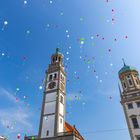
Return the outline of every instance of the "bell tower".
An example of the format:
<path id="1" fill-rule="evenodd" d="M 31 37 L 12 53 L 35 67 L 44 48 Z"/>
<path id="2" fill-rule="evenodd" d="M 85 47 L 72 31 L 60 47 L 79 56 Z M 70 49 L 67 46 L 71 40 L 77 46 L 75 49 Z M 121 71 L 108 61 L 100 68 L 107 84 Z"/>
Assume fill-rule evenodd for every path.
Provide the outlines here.
<path id="1" fill-rule="evenodd" d="M 122 92 L 120 88 L 121 104 L 122 104 L 126 119 L 129 130 L 130 136 L 131 136 L 131 140 L 140 140 L 140 83 L 139 74 L 137 70 L 133 67 L 129 66 L 125 64 L 124 60 L 123 59 L 124 65 L 120 71 L 119 72 L 119 78 L 121 82 L 122 88 Z"/>
<path id="2" fill-rule="evenodd" d="M 60 53 L 58 48 L 57 47 L 55 54 L 54 53 L 51 57 L 51 64 L 49 64 L 49 67 L 47 71 L 46 72 L 46 78 L 45 82 L 44 95 L 43 99 L 41 115 L 40 120 L 39 134 L 39 138 L 45 138 L 54 137 L 58 136 L 58 133 L 61 133 L 65 131 L 64 129 L 65 121 L 65 101 L 66 95 L 65 91 L 66 83 L 66 76 L 63 63 L 63 55 Z"/>

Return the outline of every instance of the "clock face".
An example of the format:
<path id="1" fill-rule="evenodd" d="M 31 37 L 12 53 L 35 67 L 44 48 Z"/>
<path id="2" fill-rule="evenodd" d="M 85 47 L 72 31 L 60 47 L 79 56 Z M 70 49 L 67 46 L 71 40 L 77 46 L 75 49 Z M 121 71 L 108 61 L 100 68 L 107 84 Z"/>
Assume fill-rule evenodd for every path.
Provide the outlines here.
<path id="1" fill-rule="evenodd" d="M 49 89 L 52 89 L 56 87 L 56 82 L 50 82 L 48 86 Z"/>

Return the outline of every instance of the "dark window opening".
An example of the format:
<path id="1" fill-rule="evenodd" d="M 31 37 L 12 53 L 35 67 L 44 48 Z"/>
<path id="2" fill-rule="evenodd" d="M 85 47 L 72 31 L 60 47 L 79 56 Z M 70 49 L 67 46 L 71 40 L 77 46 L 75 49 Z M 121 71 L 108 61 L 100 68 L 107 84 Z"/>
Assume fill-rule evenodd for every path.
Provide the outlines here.
<path id="1" fill-rule="evenodd" d="M 62 119 L 60 119 L 60 123 L 62 123 Z"/>
<path id="2" fill-rule="evenodd" d="M 138 108 L 140 108 L 140 102 L 138 102 L 136 103 Z"/>
<path id="3" fill-rule="evenodd" d="M 50 75 L 49 78 L 49 80 L 52 80 L 52 75 Z"/>
<path id="4" fill-rule="evenodd" d="M 132 81 L 130 79 L 128 80 L 129 84 L 129 85 L 133 85 Z"/>
<path id="5" fill-rule="evenodd" d="M 57 58 L 56 56 L 56 60 L 57 62 Z"/>
<path id="6" fill-rule="evenodd" d="M 61 61 L 61 57 L 59 57 L 59 63 Z"/>
<path id="7" fill-rule="evenodd" d="M 137 140 L 140 140 L 140 136 L 137 136 Z"/>
<path id="8" fill-rule="evenodd" d="M 129 74 L 127 77 L 128 78 L 130 78 Z"/>
<path id="9" fill-rule="evenodd" d="M 46 136 L 50 135 L 49 134 L 49 130 L 47 130 Z"/>
<path id="10" fill-rule="evenodd" d="M 54 77 L 55 80 L 57 78 L 57 74 L 55 72 Z"/>
<path id="11" fill-rule="evenodd" d="M 135 129 L 138 128 L 139 128 L 139 124 L 138 123 L 137 118 L 132 118 L 132 122 Z"/>
<path id="12" fill-rule="evenodd" d="M 126 85 L 124 81 L 123 86 L 124 84 L 124 88 L 126 88 Z"/>
<path id="13" fill-rule="evenodd" d="M 64 82 L 64 77 L 62 79 Z"/>
<path id="14" fill-rule="evenodd" d="M 133 104 L 131 103 L 128 104 L 128 109 L 132 109 L 133 108 Z"/>
<path id="15" fill-rule="evenodd" d="M 55 58 L 53 56 L 53 64 L 55 62 Z"/>
<path id="16" fill-rule="evenodd" d="M 62 79 L 62 74 L 61 76 L 61 81 Z"/>

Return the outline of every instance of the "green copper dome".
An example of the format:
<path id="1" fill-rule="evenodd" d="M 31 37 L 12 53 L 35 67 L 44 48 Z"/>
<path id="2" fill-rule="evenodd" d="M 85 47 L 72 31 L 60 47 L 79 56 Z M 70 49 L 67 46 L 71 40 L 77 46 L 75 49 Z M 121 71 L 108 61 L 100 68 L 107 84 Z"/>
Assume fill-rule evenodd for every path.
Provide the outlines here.
<path id="1" fill-rule="evenodd" d="M 60 51 L 60 49 L 58 48 L 56 48 L 56 54 L 61 54 Z"/>
<path id="2" fill-rule="evenodd" d="M 132 71 L 137 71 L 136 68 L 130 66 L 124 65 L 124 66 L 119 72 L 119 74 L 122 74 L 123 72 Z"/>

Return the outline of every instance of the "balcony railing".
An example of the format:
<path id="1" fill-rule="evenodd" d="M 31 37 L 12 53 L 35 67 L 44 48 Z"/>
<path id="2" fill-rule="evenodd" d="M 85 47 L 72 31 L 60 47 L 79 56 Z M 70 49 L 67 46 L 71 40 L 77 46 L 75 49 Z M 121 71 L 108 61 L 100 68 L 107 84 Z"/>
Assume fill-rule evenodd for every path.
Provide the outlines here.
<path id="1" fill-rule="evenodd" d="M 128 99 L 128 98 L 140 96 L 140 93 L 132 93 L 134 94 L 127 95 L 123 95 L 122 98 L 124 99 Z"/>

